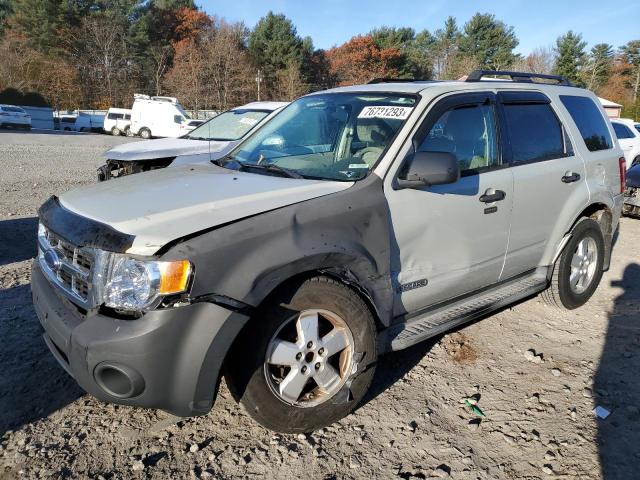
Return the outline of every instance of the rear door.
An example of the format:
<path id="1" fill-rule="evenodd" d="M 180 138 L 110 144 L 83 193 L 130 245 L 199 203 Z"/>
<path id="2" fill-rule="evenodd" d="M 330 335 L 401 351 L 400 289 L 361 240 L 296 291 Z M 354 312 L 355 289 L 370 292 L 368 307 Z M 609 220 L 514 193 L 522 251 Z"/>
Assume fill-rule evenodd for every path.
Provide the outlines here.
<path id="1" fill-rule="evenodd" d="M 540 92 L 520 92 L 511 90 L 498 93 L 498 103 L 502 127 L 508 138 L 504 156 L 511 166 L 514 180 L 513 207 L 509 244 L 502 278 L 508 278 L 533 269 L 540 265 L 547 249 L 558 236 L 558 231 L 562 230 L 561 237 L 568 226 L 563 224 L 568 212 L 580 212 L 589 197 L 584 162 L 574 151 L 567 133 L 548 97 Z"/>

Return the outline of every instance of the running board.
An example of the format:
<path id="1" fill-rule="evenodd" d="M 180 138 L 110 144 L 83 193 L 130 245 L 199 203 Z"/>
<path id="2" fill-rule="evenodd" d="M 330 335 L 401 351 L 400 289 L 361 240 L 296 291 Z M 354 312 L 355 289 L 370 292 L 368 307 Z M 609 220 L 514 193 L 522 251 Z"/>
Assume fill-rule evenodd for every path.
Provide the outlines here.
<path id="1" fill-rule="evenodd" d="M 436 336 L 465 323 L 475 320 L 501 308 L 540 292 L 546 288 L 548 282 L 546 276 L 540 272 L 532 274 L 502 283 L 492 288 L 447 304 L 443 306 L 435 306 L 420 314 L 411 318 L 405 322 L 392 325 L 380 333 L 379 340 L 379 351 L 384 352 L 402 350 L 427 339 Z"/>

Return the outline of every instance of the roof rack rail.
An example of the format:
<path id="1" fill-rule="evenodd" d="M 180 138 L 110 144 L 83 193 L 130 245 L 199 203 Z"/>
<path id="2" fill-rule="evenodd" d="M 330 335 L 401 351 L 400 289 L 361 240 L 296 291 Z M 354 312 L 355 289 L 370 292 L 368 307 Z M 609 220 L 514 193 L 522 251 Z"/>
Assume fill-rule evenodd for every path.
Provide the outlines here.
<path id="1" fill-rule="evenodd" d="M 375 78 L 369 81 L 367 84 L 393 83 L 412 82 L 422 81 L 424 80 L 412 78 L 397 78 L 385 77 L 381 77 L 379 78 Z"/>
<path id="2" fill-rule="evenodd" d="M 558 75 L 554 75 L 534 73 L 525 72 L 507 71 L 479 70 L 473 70 L 467 77 L 465 81 L 468 82 L 480 82 L 484 76 L 505 76 L 510 77 L 512 82 L 527 83 L 543 83 L 541 82 L 534 82 L 533 79 L 543 79 L 555 81 L 557 85 L 568 86 L 573 86 L 573 84 L 565 77 Z"/>

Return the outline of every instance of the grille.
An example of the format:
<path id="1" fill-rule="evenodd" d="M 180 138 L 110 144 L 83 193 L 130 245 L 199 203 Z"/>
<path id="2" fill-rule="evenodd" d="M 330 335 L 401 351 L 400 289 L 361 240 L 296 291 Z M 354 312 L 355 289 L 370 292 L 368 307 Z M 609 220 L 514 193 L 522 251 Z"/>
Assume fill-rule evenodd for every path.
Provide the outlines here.
<path id="1" fill-rule="evenodd" d="M 73 300 L 86 307 L 90 297 L 92 268 L 94 264 L 94 256 L 89 249 L 78 247 L 68 242 L 46 228 L 39 232 L 39 245 L 40 249 L 39 256 L 40 263 L 47 276 L 56 284 Z M 49 250 L 53 250 L 60 262 L 53 268 L 46 262 L 45 253 Z"/>

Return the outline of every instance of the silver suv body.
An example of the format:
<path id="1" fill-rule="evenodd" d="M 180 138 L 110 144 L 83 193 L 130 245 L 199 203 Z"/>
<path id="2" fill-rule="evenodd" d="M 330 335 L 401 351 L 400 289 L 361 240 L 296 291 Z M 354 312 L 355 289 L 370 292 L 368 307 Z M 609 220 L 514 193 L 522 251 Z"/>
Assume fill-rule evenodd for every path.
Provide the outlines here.
<path id="1" fill-rule="evenodd" d="M 474 72 L 466 82 L 387 82 L 340 88 L 309 95 L 291 104 L 222 159 L 214 163 L 157 170 L 75 190 L 49 200 L 40 210 L 39 255 L 33 266 L 33 299 L 52 353 L 83 388 L 104 400 L 163 409 L 179 415 L 205 414 L 212 406 L 222 371 L 234 395 L 261 424 L 280 431 L 309 431 L 343 417 L 360 402 L 371 382 L 377 358 L 384 351 L 402 349 L 502 307 L 542 292 L 549 304 L 576 309 L 590 298 L 608 264 L 622 206 L 625 164 L 608 119 L 594 95 L 553 76 L 558 85 L 534 83 L 529 75 L 507 72 L 513 81 L 482 81 L 483 72 Z"/>

